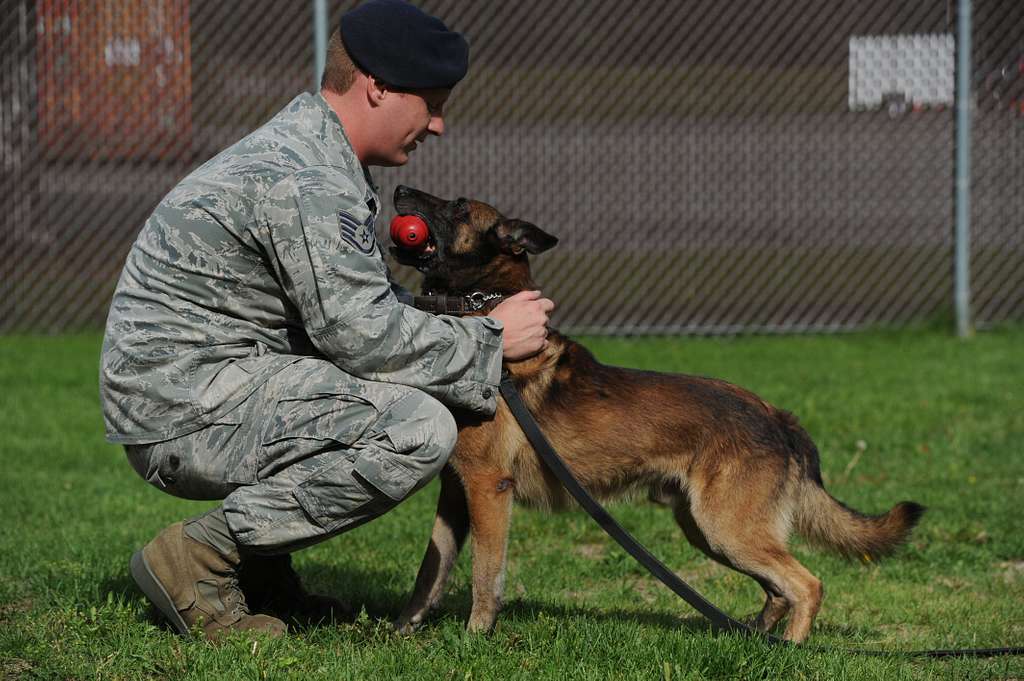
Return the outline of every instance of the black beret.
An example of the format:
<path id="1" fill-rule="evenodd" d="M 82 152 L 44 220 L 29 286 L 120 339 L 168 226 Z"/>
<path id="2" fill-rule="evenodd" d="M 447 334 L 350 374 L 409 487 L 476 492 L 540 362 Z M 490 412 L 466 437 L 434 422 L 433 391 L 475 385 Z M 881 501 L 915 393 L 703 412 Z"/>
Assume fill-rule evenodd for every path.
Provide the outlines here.
<path id="1" fill-rule="evenodd" d="M 412 89 L 451 88 L 467 74 L 469 46 L 461 34 L 449 30 L 442 21 L 425 13 L 405 0 L 370 0 L 341 16 L 340 34 L 347 51 L 357 66 L 365 72 L 394 87 Z"/>

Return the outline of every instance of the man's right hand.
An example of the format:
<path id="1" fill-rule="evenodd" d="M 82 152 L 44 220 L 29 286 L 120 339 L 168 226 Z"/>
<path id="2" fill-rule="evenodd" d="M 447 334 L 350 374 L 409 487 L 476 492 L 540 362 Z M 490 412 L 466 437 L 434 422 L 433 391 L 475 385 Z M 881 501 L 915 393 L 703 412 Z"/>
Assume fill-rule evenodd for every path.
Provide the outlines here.
<path id="1" fill-rule="evenodd" d="M 550 313 L 554 308 L 554 303 L 549 299 L 541 297 L 541 291 L 523 291 L 508 298 L 495 307 L 489 316 L 502 322 L 504 326 L 503 339 L 503 358 L 509 360 L 518 360 L 531 356 L 547 347 L 547 325 Z"/>

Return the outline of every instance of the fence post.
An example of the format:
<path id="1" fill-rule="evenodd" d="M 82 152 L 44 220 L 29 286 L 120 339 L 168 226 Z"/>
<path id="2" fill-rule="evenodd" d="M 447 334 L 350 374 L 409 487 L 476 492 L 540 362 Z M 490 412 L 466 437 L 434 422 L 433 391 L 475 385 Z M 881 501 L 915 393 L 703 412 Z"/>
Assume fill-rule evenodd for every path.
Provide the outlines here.
<path id="1" fill-rule="evenodd" d="M 313 0 L 313 10 L 314 56 L 313 93 L 319 92 L 321 79 L 325 66 L 328 35 L 328 16 L 326 0 Z"/>
<path id="2" fill-rule="evenodd" d="M 956 111 L 956 154 L 955 171 L 956 175 L 955 196 L 956 215 L 955 238 L 955 300 L 958 334 L 962 339 L 972 334 L 970 303 L 970 197 L 971 161 L 971 0 L 958 0 Z"/>

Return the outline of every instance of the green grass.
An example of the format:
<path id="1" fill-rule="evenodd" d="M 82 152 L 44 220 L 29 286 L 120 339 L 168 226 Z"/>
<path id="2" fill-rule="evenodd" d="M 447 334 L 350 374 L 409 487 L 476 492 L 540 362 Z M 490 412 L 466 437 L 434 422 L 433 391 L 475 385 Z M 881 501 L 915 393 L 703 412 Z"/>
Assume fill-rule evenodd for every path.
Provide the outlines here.
<path id="1" fill-rule="evenodd" d="M 311 587 L 363 604 L 364 612 L 355 623 L 308 630 L 277 641 L 239 637 L 219 646 L 177 637 L 150 621 L 147 607 L 127 575 L 127 558 L 162 527 L 209 506 L 165 496 L 136 477 L 118 448 L 104 443 L 96 389 L 97 336 L 0 338 L 0 678 L 79 679 L 330 679 L 343 678 L 478 679 L 730 678 L 905 679 L 1024 678 L 1024 659 L 928 661 L 852 655 L 840 648 L 865 647 L 898 650 L 932 647 L 1024 645 L 1024 538 L 1020 518 L 1024 478 L 1024 328 L 988 332 L 966 342 L 929 330 L 820 336 L 719 339 L 590 339 L 589 344 L 604 361 L 631 366 L 720 376 L 750 387 L 772 402 L 796 412 L 821 447 L 825 478 L 833 494 L 865 512 L 879 512 L 900 499 L 915 499 L 930 508 L 910 545 L 881 565 L 848 563 L 795 543 L 797 555 L 826 583 L 826 599 L 811 640 L 825 651 L 782 649 L 708 632 L 697 616 L 639 568 L 581 512 L 548 515 L 518 509 L 513 520 L 505 609 L 492 636 L 465 635 L 463 627 L 470 605 L 469 555 L 460 560 L 442 611 L 414 636 L 398 637 L 388 627 L 409 593 L 429 532 L 437 488 L 432 485 L 378 521 L 296 555 L 296 564 Z M 750 616 L 761 606 L 760 590 L 751 580 L 714 565 L 687 545 L 664 508 L 640 504 L 613 506 L 613 513 L 659 556 L 713 601 L 738 617 Z"/>

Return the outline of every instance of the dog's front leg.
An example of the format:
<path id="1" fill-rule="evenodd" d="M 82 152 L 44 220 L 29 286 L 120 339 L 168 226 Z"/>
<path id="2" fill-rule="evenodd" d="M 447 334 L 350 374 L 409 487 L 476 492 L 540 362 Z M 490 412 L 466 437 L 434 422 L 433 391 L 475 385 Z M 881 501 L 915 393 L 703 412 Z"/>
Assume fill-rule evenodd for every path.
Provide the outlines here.
<path id="1" fill-rule="evenodd" d="M 510 477 L 490 470 L 464 474 L 473 543 L 473 602 L 471 615 L 467 626 L 468 630 L 476 632 L 487 632 L 492 629 L 502 604 L 509 525 L 513 498 L 513 482 Z"/>
<path id="2" fill-rule="evenodd" d="M 441 488 L 432 535 L 418 573 L 413 593 L 408 604 L 394 624 L 399 633 L 408 634 L 415 630 L 427 615 L 441 600 L 448 577 L 463 545 L 469 530 L 469 516 L 464 488 L 457 474 L 449 464 L 441 472 Z"/>

